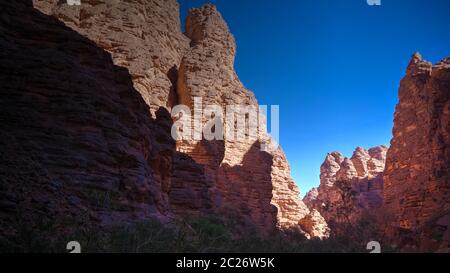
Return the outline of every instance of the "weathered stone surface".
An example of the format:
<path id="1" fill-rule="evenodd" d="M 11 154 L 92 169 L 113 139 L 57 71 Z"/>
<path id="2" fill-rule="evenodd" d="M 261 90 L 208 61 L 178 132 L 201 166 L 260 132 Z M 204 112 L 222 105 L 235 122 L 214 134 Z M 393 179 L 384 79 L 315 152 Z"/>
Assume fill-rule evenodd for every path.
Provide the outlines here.
<path id="1" fill-rule="evenodd" d="M 387 149 L 387 147 L 380 146 L 367 150 L 359 147 L 355 150 L 351 158 L 344 158 L 340 152 L 329 153 L 321 167 L 320 181 L 320 186 L 309 191 L 303 200 L 310 209 L 316 209 L 325 219 L 330 224 L 332 228 L 341 223 L 354 223 L 360 219 L 368 210 L 381 207 L 383 199 L 383 182 L 382 177 Z"/>
<path id="2" fill-rule="evenodd" d="M 325 239 L 329 237 L 330 235 L 330 230 L 325 220 L 317 210 L 313 209 L 309 214 L 299 221 L 299 223 L 300 227 L 312 237 L 313 237 L 321 239 Z"/>
<path id="3" fill-rule="evenodd" d="M 308 191 L 303 199 L 303 200 L 305 204 L 311 204 L 316 200 L 317 200 L 319 194 L 318 189 L 319 188 L 315 187 Z"/>
<path id="4" fill-rule="evenodd" d="M 80 6 L 69 6 L 66 1 L 52 0 L 33 0 L 34 6 L 46 14 L 54 16 L 79 33 L 93 41 L 100 47 L 111 53 L 115 65 L 126 67 L 131 75 L 135 89 L 139 91 L 146 103 L 152 108 L 153 112 L 157 110 L 162 106 L 169 107 L 175 103 L 174 90 L 173 85 L 176 71 L 183 55 L 189 44 L 189 39 L 182 34 L 179 12 L 179 6 L 176 0 L 101 1 L 97 0 L 82 0 Z"/>
<path id="5" fill-rule="evenodd" d="M 448 224 L 438 224 L 448 218 L 450 210 L 450 58 L 445 59 L 435 65 L 423 60 L 419 53 L 415 53 L 407 69 L 406 75 L 401 82 L 399 93 L 399 102 L 396 108 L 394 122 L 393 136 L 388 153 L 384 178 L 384 209 L 395 216 L 394 221 L 391 223 L 395 230 L 404 234 L 411 233 L 417 248 L 417 239 L 430 230 L 441 230 L 435 234 L 434 247 L 429 246 L 429 249 L 436 249 L 440 247 L 448 248 Z"/>
<path id="6" fill-rule="evenodd" d="M 152 119 L 147 105 L 133 85 L 132 78 L 126 69 L 114 64 L 110 55 L 90 40 L 69 28 L 55 18 L 42 13 L 32 7 L 31 1 L 1 1 L 0 27 L 2 35 L 0 39 L 0 81 L 2 93 L 0 100 L 0 142 L 1 218 L 2 230 L 7 230 L 19 215 L 36 221 L 20 225 L 36 224 L 44 217 L 62 220 L 71 217 L 79 221 L 97 222 L 104 224 L 149 217 L 158 217 L 169 214 L 168 186 L 166 176 L 170 174 L 171 154 L 175 153 L 175 144 L 164 126 L 170 123 L 170 115 L 162 108 Z"/>
<path id="7" fill-rule="evenodd" d="M 30 216 L 42 213 L 54 218 L 58 215 L 67 215 L 105 224 L 148 218 L 211 212 L 222 213 L 236 211 L 238 217 L 247 219 L 262 229 L 299 227 L 299 221 L 308 215 L 309 210 L 298 197 L 299 190 L 290 176 L 289 165 L 281 149 L 263 153 L 260 141 L 237 140 L 186 142 L 174 142 L 170 136 L 171 118 L 167 111 L 180 102 L 192 106 L 192 97 L 202 97 L 204 104 L 237 104 L 258 106 L 253 93 L 244 88 L 233 68 L 236 47 L 234 39 L 220 13 L 211 5 L 191 10 L 186 21 L 186 34 L 181 34 L 178 6 L 176 0 L 116 1 L 85 0 L 80 6 L 69 6 L 65 1 L 51 0 L 21 1 L 1 3 L 1 83 L 2 87 L 1 160 L 2 228 L 7 225 L 16 207 L 24 208 Z M 312 236 L 320 236 L 324 227 L 314 212 L 309 219 Z"/>
<path id="8" fill-rule="evenodd" d="M 214 205 L 218 211 L 231 208 L 238 211 L 240 215 L 247 216 L 255 223 L 265 229 L 277 225 L 281 227 L 296 226 L 299 220 L 309 212 L 298 196 L 299 190 L 290 176 L 290 169 L 283 152 L 279 149 L 272 152 L 261 151 L 261 142 L 250 138 L 244 139 L 209 141 L 180 141 L 177 145 L 179 151 L 185 152 L 195 160 L 204 164 L 206 176 L 213 186 L 211 190 L 215 201 Z M 224 108 L 228 105 L 249 105 L 256 108 L 258 105 L 253 93 L 244 88 L 234 69 L 234 61 L 236 50 L 235 41 L 221 15 L 213 5 L 206 5 L 198 9 L 191 9 L 186 20 L 186 35 L 191 39 L 190 48 L 182 59 L 178 76 L 178 85 L 177 92 L 180 103 L 194 107 L 193 97 L 201 97 L 203 105 L 218 105 Z"/>
<path id="9" fill-rule="evenodd" d="M 1 105 L 0 122 L 0 228 L 7 235 L 17 213 L 38 219 L 43 215 L 53 219 L 67 217 L 103 224 L 155 217 L 162 218 L 199 213 L 233 214 L 265 230 L 275 228 L 301 228 L 312 237 L 326 238 L 335 224 L 356 222 L 363 216 L 383 208 L 382 213 L 392 215 L 391 231 L 394 242 L 411 249 L 448 251 L 450 198 L 449 174 L 450 124 L 450 58 L 434 65 L 422 60 L 419 54 L 414 54 L 400 87 L 392 140 L 385 169 L 386 147 L 381 146 L 367 150 L 358 147 L 350 159 L 337 152 L 329 153 L 321 167 L 320 186 L 307 194 L 303 202 L 298 198 L 299 190 L 291 178 L 289 165 L 281 148 L 264 152 L 260 146 L 273 141 L 264 133 L 260 133 L 261 142 L 253 139 L 202 141 L 174 141 L 170 135 L 172 120 L 167 110 L 180 103 L 193 107 L 193 97 L 201 97 L 204 104 L 257 106 L 256 98 L 240 81 L 234 69 L 235 41 L 220 13 L 212 4 L 191 10 L 186 21 L 185 34 L 181 32 L 178 3 L 174 0 L 120 1 L 85 0 L 81 6 L 68 6 L 64 0 L 20 0 L 1 2 L 0 30 Z"/>

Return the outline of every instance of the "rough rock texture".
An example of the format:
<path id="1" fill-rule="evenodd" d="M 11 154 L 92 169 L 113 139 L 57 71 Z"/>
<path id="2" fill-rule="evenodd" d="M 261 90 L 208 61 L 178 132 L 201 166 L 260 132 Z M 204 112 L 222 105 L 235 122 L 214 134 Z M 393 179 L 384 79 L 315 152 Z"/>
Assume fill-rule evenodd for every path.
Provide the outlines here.
<path id="1" fill-rule="evenodd" d="M 312 237 L 318 238 L 321 239 L 325 239 L 329 237 L 330 235 L 330 230 L 325 220 L 317 210 L 313 209 L 307 216 L 302 219 L 301 219 L 299 223 L 301 227 L 305 232 Z"/>
<path id="2" fill-rule="evenodd" d="M 389 150 L 382 146 L 366 150 L 358 147 L 351 158 L 344 158 L 339 152 L 329 153 L 321 167 L 320 186 L 309 191 L 303 200 L 310 209 L 317 209 L 333 229 L 341 223 L 354 223 L 362 217 L 371 217 L 372 223 L 383 235 L 387 229 L 390 242 L 399 249 L 409 251 L 429 251 L 450 252 L 450 246 L 450 107 L 450 57 L 434 65 L 424 60 L 417 52 L 412 58 L 400 86 L 399 101 L 395 113 L 393 136 Z"/>
<path id="3" fill-rule="evenodd" d="M 354 152 L 351 158 L 344 158 L 342 154 L 338 152 L 334 152 L 327 155 L 325 160 L 321 167 L 320 180 L 320 186 L 309 191 L 303 200 L 310 209 L 316 209 L 332 227 L 340 223 L 354 223 L 358 220 L 369 210 L 380 207 L 383 201 L 383 182 L 382 177 L 387 149 L 385 146 L 379 146 L 368 150 L 358 147 Z"/>
<path id="4" fill-rule="evenodd" d="M 64 1 L 52 0 L 2 1 L 1 31 L 1 116 L 1 183 L 2 228 L 7 225 L 17 208 L 24 208 L 26 215 L 34 216 L 40 213 L 55 218 L 61 215 L 81 216 L 106 224 L 143 218 L 215 212 L 222 213 L 233 211 L 262 229 L 298 227 L 299 221 L 310 212 L 298 197 L 299 191 L 291 177 L 288 163 L 280 148 L 271 152 L 263 152 L 259 141 L 225 141 L 174 142 L 170 136 L 171 118 L 167 110 L 180 102 L 192 106 L 192 97 L 201 96 L 204 103 L 257 105 L 254 95 L 243 87 L 233 68 L 236 46 L 226 24 L 213 5 L 191 10 L 186 21 L 186 34 L 181 34 L 178 6 L 176 0 L 122 1 L 84 0 L 81 6 L 70 6 Z M 323 226 L 314 212 L 310 217 L 310 229 L 318 237 L 323 229 L 311 227 L 316 222 Z"/>
<path id="5" fill-rule="evenodd" d="M 155 111 L 162 106 L 169 107 L 175 103 L 174 90 L 173 85 L 176 78 L 176 71 L 183 55 L 189 44 L 189 40 L 182 33 L 179 12 L 179 6 L 176 0 L 144 0 L 126 1 L 82 0 L 80 6 L 69 6 L 66 1 L 52 0 L 33 0 L 35 8 L 62 21 L 68 26 L 84 36 L 95 42 L 98 46 L 111 53 L 115 65 L 126 67 L 131 75 L 135 89 L 139 91 L 146 103 Z"/>
<path id="6" fill-rule="evenodd" d="M 178 103 L 176 88 L 178 76 L 178 69 L 183 55 L 189 47 L 189 40 L 181 31 L 179 12 L 179 6 L 176 0 L 124 1 L 108 1 L 86 0 L 79 6 L 69 6 L 64 1 L 48 0 L 33 0 L 34 7 L 47 14 L 56 18 L 72 29 L 91 40 L 99 47 L 110 53 L 114 64 L 127 69 L 131 77 L 133 85 L 150 108 L 151 113 L 154 118 L 158 112 L 163 113 L 174 105 Z M 154 160 L 152 167 L 159 181 L 164 192 L 164 198 L 170 212 L 184 212 L 178 208 L 199 212 L 210 210 L 212 206 L 203 166 L 182 153 L 175 153 L 172 146 L 170 151 L 163 149 L 159 153 L 158 158 Z M 167 118 L 160 121 L 164 134 L 159 136 L 152 134 L 158 141 L 163 143 L 172 141 L 170 134 L 171 119 Z"/>
<path id="7" fill-rule="evenodd" d="M 19 216 L 35 223 L 43 216 L 53 219 L 69 218 L 104 223 L 123 221 L 163 215 L 169 213 L 168 184 L 166 176 L 170 174 L 170 155 L 175 153 L 175 143 L 170 137 L 167 126 L 170 122 L 170 115 L 161 108 L 152 119 L 147 105 L 133 85 L 131 76 L 125 68 L 115 65 L 108 53 L 98 47 L 95 43 L 66 26 L 61 22 L 34 9 L 30 1 L 1 1 L 0 36 L 0 81 L 2 93 L 0 100 L 0 140 L 1 230 L 7 230 Z"/>
<path id="8" fill-rule="evenodd" d="M 253 222 L 262 227 L 270 227 L 276 225 L 283 227 L 296 226 L 299 220 L 309 212 L 298 196 L 299 192 L 294 182 L 290 176 L 290 169 L 283 152 L 279 148 L 272 152 L 262 152 L 260 141 L 250 138 L 246 139 L 207 141 L 184 141 L 177 143 L 178 150 L 185 152 L 195 160 L 205 165 L 205 173 L 212 186 L 211 190 L 214 201 L 214 206 L 219 210 L 232 208 L 238 210 L 239 215 L 249 216 Z M 177 92 L 180 103 L 194 107 L 193 97 L 201 97 L 203 105 L 221 105 L 224 109 L 228 105 L 249 105 L 257 107 L 257 103 L 253 93 L 245 89 L 235 73 L 234 64 L 236 49 L 235 41 L 221 15 L 213 5 L 206 5 L 201 8 L 191 10 L 186 20 L 185 34 L 191 39 L 190 48 L 183 58 L 180 66 Z"/>
<path id="9" fill-rule="evenodd" d="M 392 226 L 402 233 L 417 233 L 411 236 L 419 239 L 425 233 L 434 233 L 434 239 L 426 243 L 421 243 L 422 247 L 432 249 L 449 248 L 450 182 L 450 58 L 447 58 L 435 65 L 423 60 L 417 52 L 413 57 L 407 69 L 406 75 L 401 82 L 399 93 L 399 102 L 396 108 L 394 122 L 393 137 L 387 157 L 386 168 L 384 176 L 384 208 L 395 216 Z"/>
<path id="10" fill-rule="evenodd" d="M 303 199 L 303 202 L 308 205 L 308 204 L 312 204 L 315 200 L 317 200 L 319 194 L 318 189 L 319 188 L 315 187 L 308 191 Z"/>

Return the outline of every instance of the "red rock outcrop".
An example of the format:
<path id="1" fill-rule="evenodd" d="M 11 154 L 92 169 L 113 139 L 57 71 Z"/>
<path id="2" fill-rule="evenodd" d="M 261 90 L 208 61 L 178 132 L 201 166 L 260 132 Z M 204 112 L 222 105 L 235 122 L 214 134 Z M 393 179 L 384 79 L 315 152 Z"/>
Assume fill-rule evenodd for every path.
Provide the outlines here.
<path id="1" fill-rule="evenodd" d="M 238 140 L 174 142 L 170 135 L 172 120 L 167 110 L 180 102 L 192 106 L 193 97 L 202 97 L 204 103 L 221 105 L 235 104 L 258 106 L 253 94 L 244 88 L 233 68 L 236 47 L 234 39 L 220 13 L 211 5 L 191 10 L 186 21 L 186 34 L 181 34 L 178 3 L 174 0 L 126 1 L 108 1 L 86 0 L 79 6 L 68 6 L 65 1 L 51 0 L 22 1 L 2 2 L 1 28 L 3 35 L 0 41 L 3 49 L 1 55 L 2 77 L 2 127 L 1 150 L 2 208 L 8 208 L 2 216 L 2 225 L 6 226 L 15 208 L 24 207 L 33 215 L 44 213 L 56 218 L 53 214 L 80 216 L 106 224 L 151 217 L 163 217 L 180 214 L 237 211 L 239 217 L 246 218 L 262 229 L 299 227 L 299 221 L 317 236 L 322 237 L 326 229 L 315 211 L 308 217 L 309 210 L 298 197 L 299 190 L 290 176 L 289 165 L 281 149 L 262 151 L 260 141 Z"/>
<path id="2" fill-rule="evenodd" d="M 320 186 L 309 191 L 303 200 L 309 208 L 317 210 L 331 226 L 332 228 L 341 223 L 354 223 L 360 219 L 367 211 L 381 207 L 383 200 L 383 182 L 382 177 L 387 149 L 387 147 L 379 146 L 368 150 L 358 147 L 354 152 L 351 158 L 344 158 L 340 152 L 329 153 L 321 167 L 320 180 Z"/>
<path id="3" fill-rule="evenodd" d="M 310 213 L 305 217 L 299 221 L 299 224 L 304 231 L 311 237 L 322 239 L 327 239 L 330 235 L 330 228 L 329 228 L 327 223 L 320 213 L 316 210 L 312 209 Z"/>
<path id="4" fill-rule="evenodd" d="M 450 83 L 450 57 L 434 65 L 422 59 L 419 53 L 415 53 L 407 69 L 406 75 L 401 82 L 399 93 L 399 102 L 396 108 L 392 141 L 387 156 L 386 167 L 384 175 L 384 209 L 392 214 L 394 218 L 392 225 L 396 232 L 394 241 L 408 233 L 411 240 L 409 247 L 419 247 L 423 249 L 435 250 L 441 248 L 449 249 L 450 225 Z"/>
<path id="5" fill-rule="evenodd" d="M 163 174 L 171 168 L 170 158 L 175 152 L 175 143 L 170 137 L 167 126 L 170 122 L 170 114 L 162 109 L 152 117 L 142 96 L 133 86 L 132 78 L 125 68 L 115 65 L 110 55 L 90 40 L 64 25 L 61 21 L 46 15 L 33 8 L 31 1 L 1 1 L 2 15 L 0 19 L 1 38 L 0 65 L 1 69 L 0 80 L 2 95 L 0 101 L 0 132 L 1 228 L 3 232 L 15 224 L 32 227 L 44 218 L 63 221 L 67 218 L 82 222 L 107 223 L 161 216 L 170 213 L 167 181 Z M 27 220 L 20 223 L 14 223 L 18 218 Z"/>
<path id="6" fill-rule="evenodd" d="M 279 148 L 272 152 L 261 151 L 261 142 L 250 138 L 230 140 L 226 138 L 222 141 L 182 141 L 177 144 L 179 150 L 184 151 L 195 160 L 205 165 L 205 173 L 214 186 L 212 192 L 215 201 L 214 206 L 219 210 L 233 208 L 238 210 L 240 215 L 248 216 L 261 227 L 270 227 L 276 224 L 282 227 L 294 226 L 309 212 L 298 196 L 299 192 L 294 182 L 290 176 L 289 166 L 283 152 Z M 206 5 L 201 8 L 191 10 L 186 20 L 186 35 L 191 39 L 190 48 L 183 58 L 180 66 L 177 92 L 180 103 L 194 107 L 193 97 L 201 97 L 204 105 L 218 105 L 224 108 L 229 105 L 248 105 L 258 107 L 257 102 L 252 92 L 248 91 L 239 80 L 234 70 L 234 61 L 236 49 L 235 41 L 221 15 L 213 5 Z"/>
<path id="7" fill-rule="evenodd" d="M 413 56 L 400 87 L 399 102 L 396 109 L 391 147 L 357 148 L 351 158 L 344 158 L 339 152 L 329 153 L 321 167 L 320 186 L 307 194 L 302 202 L 299 198 L 299 189 L 291 178 L 289 165 L 281 148 L 266 150 L 261 146 L 273 142 L 264 131 L 258 133 L 259 139 L 228 139 L 209 141 L 173 141 L 170 132 L 173 121 L 169 112 L 176 104 L 185 104 L 194 109 L 193 97 L 201 97 L 204 105 L 244 105 L 257 107 L 257 99 L 241 83 L 234 69 L 236 45 L 227 25 L 215 7 L 208 5 L 190 11 L 186 21 L 185 34 L 181 32 L 178 3 L 174 0 L 99 1 L 84 0 L 80 6 L 70 6 L 63 0 L 17 0 L 1 2 L 0 31 L 0 81 L 2 93 L 0 101 L 0 228 L 3 237 L 14 233 L 17 226 L 34 226 L 45 217 L 63 222 L 69 218 L 82 223 L 98 223 L 103 225 L 153 217 L 164 219 L 171 216 L 209 213 L 234 214 L 265 230 L 276 228 L 300 228 L 310 237 L 326 238 L 337 224 L 355 222 L 375 211 L 392 216 L 389 220 L 392 241 L 404 249 L 448 251 L 450 238 L 450 156 L 450 58 L 434 65 L 421 59 L 419 53 Z"/>
<path id="8" fill-rule="evenodd" d="M 182 34 L 179 12 L 179 6 L 176 0 L 161 1 L 163 0 L 111 1 L 83 0 L 79 6 L 75 5 L 71 6 L 64 1 L 54 0 L 33 0 L 34 7 L 49 15 L 54 16 L 79 33 L 93 41 L 99 46 L 111 54 L 115 65 L 127 68 L 132 76 L 134 86 L 140 93 L 145 102 L 151 106 L 153 112 L 162 106 L 166 107 L 175 104 L 174 89 L 174 79 L 176 79 L 176 71 L 186 50 L 189 46 L 189 39 Z"/>

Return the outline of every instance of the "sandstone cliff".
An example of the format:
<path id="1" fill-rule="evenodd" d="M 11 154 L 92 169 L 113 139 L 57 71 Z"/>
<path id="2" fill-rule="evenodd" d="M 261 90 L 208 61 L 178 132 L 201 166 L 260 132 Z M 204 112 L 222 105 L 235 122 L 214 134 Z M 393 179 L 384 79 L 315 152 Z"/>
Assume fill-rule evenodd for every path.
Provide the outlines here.
<path id="1" fill-rule="evenodd" d="M 189 39 L 182 34 L 178 3 L 174 0 L 163 1 L 159 0 L 113 1 L 83 0 L 80 6 L 69 6 L 66 1 L 52 0 L 33 0 L 34 7 L 47 14 L 57 18 L 69 27 L 93 41 L 100 47 L 111 53 L 114 63 L 119 66 L 126 67 L 131 75 L 135 89 L 138 90 L 145 102 L 155 111 L 162 106 L 166 107 L 174 103 L 174 82 L 177 76 L 175 74 L 185 50 L 189 47 Z"/>
<path id="2" fill-rule="evenodd" d="M 62 222 L 69 221 L 104 223 L 118 222 L 148 217 L 157 217 L 169 212 L 167 189 L 163 175 L 163 154 L 174 154 L 175 144 L 165 126 L 170 123 L 170 116 L 164 111 L 157 112 L 155 118 L 151 117 L 147 105 L 140 94 L 133 86 L 132 78 L 126 69 L 114 64 L 110 55 L 90 40 L 67 27 L 61 22 L 34 9 L 30 1 L 2 1 L 1 8 L 0 28 L 2 33 L 0 59 L 1 106 L 0 139 L 1 220 L 2 230 L 7 230 L 16 225 L 33 227 L 44 218 Z"/>
<path id="3" fill-rule="evenodd" d="M 178 148 L 185 152 L 197 161 L 205 165 L 207 177 L 212 181 L 212 192 L 215 201 L 214 205 L 218 210 L 233 208 L 238 210 L 240 215 L 247 215 L 256 223 L 262 227 L 270 227 L 276 224 L 283 227 L 297 225 L 299 220 L 307 214 L 308 210 L 298 197 L 299 192 L 294 182 L 290 176 L 289 166 L 283 152 L 279 149 L 267 152 L 261 151 L 261 142 L 250 138 L 218 141 L 184 141 L 177 144 Z M 180 66 L 177 93 L 181 104 L 193 106 L 193 97 L 201 97 L 204 104 L 211 104 L 223 106 L 232 105 L 248 105 L 258 107 L 257 102 L 252 92 L 246 90 L 234 71 L 234 61 L 236 49 L 235 41 L 222 17 L 215 7 L 211 5 L 207 5 L 200 8 L 191 10 L 186 20 L 186 35 L 191 39 L 190 48 L 183 58 Z"/>
<path id="4" fill-rule="evenodd" d="M 420 55 L 416 53 L 412 58 L 407 70 L 406 75 L 401 82 L 399 92 L 399 102 L 396 108 L 392 142 L 387 155 L 386 168 L 384 176 L 384 209 L 394 215 L 393 226 L 396 231 L 410 238 L 410 247 L 416 247 L 420 244 L 423 249 L 449 248 L 450 230 L 450 68 L 450 59 L 447 58 L 434 65 L 422 59 Z M 397 233 L 394 237 L 401 237 Z"/>
<path id="5" fill-rule="evenodd" d="M 322 236 L 314 226 L 318 218 L 314 212 L 308 217 L 309 210 L 298 197 L 299 190 L 290 176 L 289 164 L 280 148 L 268 152 L 262 151 L 260 141 L 174 141 L 169 133 L 172 122 L 168 109 L 180 103 L 191 106 L 193 97 L 201 97 L 206 102 L 224 106 L 228 104 L 258 105 L 252 93 L 244 88 L 233 68 L 236 45 L 221 14 L 211 5 L 191 10 L 186 21 L 186 33 L 181 33 L 178 5 L 175 0 L 125 1 L 82 1 L 82 6 L 68 6 L 64 0 L 23 0 L 10 3 L 2 2 L 1 30 L 1 58 L 2 74 L 2 112 L 1 165 L 2 225 L 6 229 L 19 208 L 30 217 L 44 215 L 57 219 L 62 215 L 107 224 L 153 217 L 164 218 L 180 215 L 235 212 L 264 231 L 276 228 L 299 227 L 300 219 L 309 226 L 313 236 Z"/>
<path id="6" fill-rule="evenodd" d="M 280 228 L 299 228 L 309 237 L 327 238 L 333 232 L 371 216 L 372 225 L 379 229 L 388 223 L 391 241 L 403 249 L 448 251 L 450 226 L 449 150 L 450 146 L 450 58 L 434 65 L 421 59 L 419 54 L 414 54 L 400 87 L 399 102 L 396 109 L 391 147 L 357 148 L 350 159 L 337 152 L 329 153 L 321 167 L 320 186 L 307 194 L 302 202 L 299 198 L 299 189 L 291 178 L 289 165 L 281 148 L 266 150 L 261 147 L 273 142 L 264 131 L 258 133 L 259 139 L 187 140 L 174 141 L 170 133 L 173 120 L 169 112 L 177 104 L 186 104 L 194 111 L 194 97 L 201 97 L 204 104 L 258 106 L 255 95 L 243 86 L 234 69 L 236 45 L 225 21 L 213 5 L 190 10 L 183 34 L 176 0 L 114 1 L 84 0 L 81 6 L 68 6 L 64 0 L 20 0 L 1 2 L 2 15 L 0 19 L 0 81 L 2 93 L 0 101 L 0 229 L 5 237 L 16 233 L 18 227 L 39 228 L 40 220 L 47 218 L 62 226 L 70 225 L 74 222 L 107 225 L 151 218 L 167 219 L 198 214 L 217 214 L 237 217 L 264 231 Z"/>
<path id="7" fill-rule="evenodd" d="M 334 152 L 327 155 L 325 160 L 321 167 L 319 188 L 315 188 L 308 192 L 303 200 L 309 208 L 317 210 L 331 226 L 332 230 L 342 223 L 355 223 L 372 210 L 381 207 L 383 200 L 383 182 L 382 177 L 387 149 L 387 147 L 379 146 L 368 150 L 358 147 L 354 152 L 351 158 L 344 158 L 342 154 L 338 152 Z"/>
<path id="8" fill-rule="evenodd" d="M 343 223 L 345 228 L 365 218 L 373 228 L 371 236 L 378 232 L 379 240 L 386 239 L 396 248 L 406 251 L 449 251 L 450 233 L 450 186 L 449 182 L 450 148 L 450 62 L 448 57 L 435 65 L 423 60 L 417 52 L 412 57 L 405 76 L 400 85 L 399 102 L 396 108 L 394 119 L 393 137 L 389 149 L 382 146 L 366 150 L 358 147 L 351 158 L 345 158 L 338 152 L 329 153 L 321 167 L 320 186 L 309 191 L 303 200 L 309 208 L 318 210 L 331 227 L 331 232 L 337 232 Z"/>

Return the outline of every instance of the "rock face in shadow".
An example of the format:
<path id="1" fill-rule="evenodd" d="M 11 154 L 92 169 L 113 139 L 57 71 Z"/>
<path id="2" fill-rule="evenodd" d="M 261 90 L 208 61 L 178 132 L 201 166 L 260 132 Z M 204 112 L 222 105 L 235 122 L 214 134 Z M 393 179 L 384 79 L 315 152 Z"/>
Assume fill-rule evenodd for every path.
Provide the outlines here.
<path id="1" fill-rule="evenodd" d="M 133 86 L 132 78 L 127 69 L 114 64 L 110 55 L 90 40 L 71 29 L 55 18 L 44 14 L 33 8 L 29 1 L 2 1 L 1 8 L 0 27 L 2 34 L 0 38 L 0 80 L 2 95 L 0 100 L 1 114 L 0 131 L 1 228 L 6 232 L 18 216 L 33 222 L 45 217 L 52 219 L 74 218 L 78 220 L 105 224 L 170 214 L 170 204 L 168 198 L 172 156 L 175 152 L 175 144 L 167 130 L 171 120 L 168 111 L 160 108 L 152 118 L 143 97 Z"/>
<path id="2" fill-rule="evenodd" d="M 299 199 L 299 189 L 291 178 L 289 165 L 281 148 L 266 150 L 261 147 L 273 142 L 264 131 L 256 138 L 190 141 L 174 141 L 170 133 L 173 120 L 169 112 L 175 105 L 186 104 L 194 111 L 194 97 L 202 98 L 204 105 L 243 105 L 254 107 L 258 105 L 253 93 L 243 86 L 234 69 L 236 46 L 234 39 L 220 13 L 211 4 L 191 10 L 186 21 L 185 34 L 181 32 L 178 3 L 174 0 L 118 1 L 83 0 L 81 6 L 70 6 L 59 0 L 17 0 L 1 2 L 0 31 L 0 85 L 2 92 L 0 104 L 0 229 L 3 237 L 13 236 L 22 225 L 37 230 L 42 219 L 51 219 L 63 227 L 73 222 L 107 225 L 151 218 L 165 220 L 179 216 L 211 214 L 232 215 L 268 232 L 275 228 L 297 228 L 305 232 L 307 237 L 325 238 L 343 223 L 352 225 L 368 215 L 374 214 L 380 229 L 387 223 L 391 241 L 402 249 L 417 250 L 449 251 L 450 231 L 450 179 L 449 175 L 450 123 L 450 58 L 433 65 L 421 59 L 419 54 L 414 55 L 401 83 L 394 123 L 393 138 L 389 150 L 383 146 L 370 149 L 357 148 L 350 159 L 337 152 L 329 153 L 321 167 L 320 186 L 307 194 L 303 201 Z"/>
<path id="3" fill-rule="evenodd" d="M 435 250 L 441 248 L 449 250 L 450 226 L 450 90 L 450 57 L 434 65 L 422 59 L 417 52 L 413 57 L 407 69 L 406 75 L 401 82 L 399 93 L 399 102 L 396 108 L 392 141 L 387 156 L 386 168 L 384 176 L 384 209 L 392 213 L 394 217 L 392 224 L 394 239 L 403 237 L 410 240 L 409 247 Z"/>
<path id="4" fill-rule="evenodd" d="M 68 6 L 66 1 L 52 0 L 33 0 L 34 7 L 49 15 L 54 16 L 79 33 L 93 41 L 100 47 L 111 53 L 114 64 L 128 69 L 131 75 L 135 89 L 138 90 L 144 100 L 151 108 L 154 113 L 160 106 L 167 107 L 175 102 L 173 83 L 173 67 L 178 67 L 185 51 L 189 46 L 189 39 L 182 34 L 179 12 L 179 6 L 176 0 L 101 1 L 97 0 L 84 0 L 80 6 Z"/>
<path id="5" fill-rule="evenodd" d="M 308 215 L 309 210 L 298 197 L 299 190 L 290 176 L 289 164 L 280 148 L 270 152 L 263 152 L 259 141 L 174 141 L 170 134 L 172 122 L 169 112 L 173 106 L 182 103 L 192 106 L 193 97 L 202 97 L 204 104 L 228 105 L 233 104 L 258 106 L 253 93 L 245 89 L 235 73 L 233 66 L 236 48 L 234 39 L 220 13 L 211 5 L 191 10 L 186 21 L 186 34 L 181 34 L 178 3 L 174 0 L 127 1 L 82 1 L 82 6 L 68 6 L 66 1 L 52 0 L 2 2 L 0 55 L 2 98 L 0 154 L 1 166 L 1 229 L 12 233 L 10 222 L 21 211 L 32 224 L 40 214 L 55 220 L 67 217 L 102 224 L 113 224 L 153 217 L 164 219 L 179 215 L 232 212 L 264 231 L 278 228 L 300 228 L 299 221 Z M 312 215 L 305 220 L 314 236 L 322 236 L 314 227 L 317 217 Z"/>
<path id="6" fill-rule="evenodd" d="M 348 224 L 355 223 L 369 211 L 380 208 L 383 202 L 383 181 L 382 177 L 384 169 L 387 147 L 383 146 L 379 146 L 367 150 L 363 148 L 359 147 L 355 150 L 351 158 L 344 158 L 342 154 L 338 152 L 329 153 L 321 167 L 320 180 L 320 186 L 307 193 L 303 200 L 310 209 L 314 209 L 320 212 L 332 229 L 341 224 Z"/>

